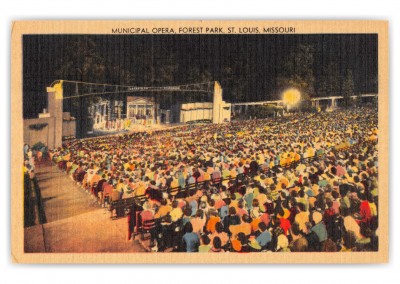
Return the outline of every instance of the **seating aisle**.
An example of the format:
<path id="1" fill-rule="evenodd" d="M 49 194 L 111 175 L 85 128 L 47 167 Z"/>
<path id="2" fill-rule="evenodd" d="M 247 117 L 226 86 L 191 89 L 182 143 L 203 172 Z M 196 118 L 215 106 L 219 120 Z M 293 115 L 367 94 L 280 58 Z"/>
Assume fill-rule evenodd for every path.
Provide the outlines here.
<path id="1" fill-rule="evenodd" d="M 67 176 L 58 170 L 57 167 L 48 162 L 36 167 L 36 176 L 38 181 L 40 198 L 37 207 L 43 209 L 45 218 L 39 218 L 46 221 L 38 221 L 39 224 L 25 228 L 25 252 L 32 252 L 140 252 L 145 250 L 138 243 L 126 240 L 127 229 L 126 218 L 112 221 L 110 218 L 109 212 L 99 206 L 93 198 L 84 192 Z"/>

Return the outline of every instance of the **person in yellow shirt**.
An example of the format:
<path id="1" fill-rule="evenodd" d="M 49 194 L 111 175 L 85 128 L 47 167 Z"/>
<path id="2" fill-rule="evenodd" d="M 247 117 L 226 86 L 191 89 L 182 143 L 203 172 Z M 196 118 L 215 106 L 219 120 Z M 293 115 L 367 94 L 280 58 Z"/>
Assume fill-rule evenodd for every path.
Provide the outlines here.
<path id="1" fill-rule="evenodd" d="M 141 181 L 137 181 L 135 184 L 136 189 L 135 194 L 135 196 L 140 196 L 144 195 L 146 190 L 146 186 L 145 182 Z"/>
<path id="2" fill-rule="evenodd" d="M 157 208 L 159 209 L 158 210 L 154 217 L 155 218 L 160 218 L 165 216 L 172 211 L 172 207 L 167 204 L 167 200 L 166 199 L 162 199 L 161 202 L 161 206 Z"/>
<path id="3" fill-rule="evenodd" d="M 183 216 L 183 212 L 181 208 L 178 205 L 178 201 L 174 200 L 172 203 L 172 209 L 169 213 L 169 214 L 171 217 L 172 222 L 176 222 L 177 221 Z"/>
<path id="4" fill-rule="evenodd" d="M 173 179 L 171 183 L 171 188 L 174 189 L 178 188 L 179 187 L 179 183 L 177 178 L 173 177 Z"/>
<path id="5" fill-rule="evenodd" d="M 238 174 L 235 168 L 236 167 L 231 166 L 230 171 L 230 177 L 235 178 L 236 178 L 237 174 Z"/>
<path id="6" fill-rule="evenodd" d="M 306 223 L 310 221 L 309 216 L 309 212 L 305 210 L 305 205 L 301 203 L 299 203 L 298 206 L 300 212 L 295 216 L 295 222 L 299 224 L 300 231 L 307 232 L 307 230 Z"/>

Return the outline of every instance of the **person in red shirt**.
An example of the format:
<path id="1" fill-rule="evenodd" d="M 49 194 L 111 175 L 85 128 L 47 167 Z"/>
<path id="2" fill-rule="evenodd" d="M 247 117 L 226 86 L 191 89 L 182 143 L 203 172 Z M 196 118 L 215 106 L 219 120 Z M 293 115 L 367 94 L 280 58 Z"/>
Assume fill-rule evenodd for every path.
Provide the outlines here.
<path id="1" fill-rule="evenodd" d="M 334 208 L 333 207 L 333 201 L 329 199 L 327 199 L 326 202 L 327 207 L 328 207 L 324 212 L 323 219 L 325 223 L 325 224 L 329 222 L 330 219 L 336 215 L 336 212 Z"/>
<path id="2" fill-rule="evenodd" d="M 291 224 L 289 220 L 284 218 L 280 218 L 279 221 L 280 219 L 280 226 L 283 230 L 285 235 L 289 234 L 288 233 L 288 231 L 291 227 Z"/>
<path id="3" fill-rule="evenodd" d="M 372 215 L 370 206 L 368 200 L 366 200 L 365 194 L 359 193 L 358 196 L 361 202 L 360 207 L 360 214 L 361 218 L 360 222 L 367 223 L 369 223 L 371 220 Z"/>

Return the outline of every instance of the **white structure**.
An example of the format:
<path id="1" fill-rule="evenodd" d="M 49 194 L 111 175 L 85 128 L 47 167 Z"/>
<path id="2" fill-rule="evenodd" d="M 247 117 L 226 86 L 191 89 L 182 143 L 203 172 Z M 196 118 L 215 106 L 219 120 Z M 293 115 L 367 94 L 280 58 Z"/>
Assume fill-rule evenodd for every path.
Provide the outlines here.
<path id="1" fill-rule="evenodd" d="M 129 119 L 144 119 L 148 121 L 153 121 L 155 124 L 155 111 L 157 106 L 155 105 L 154 100 L 153 98 L 128 96 L 127 98 L 127 102 L 126 117 Z"/>
<path id="2" fill-rule="evenodd" d="M 231 118 L 231 104 L 226 102 L 222 100 L 222 89 L 218 82 L 215 82 L 213 98 L 213 102 L 193 103 L 182 104 L 180 110 L 180 123 L 186 123 L 191 121 L 208 120 L 216 124 L 225 122 L 229 122 Z"/>
<path id="3" fill-rule="evenodd" d="M 222 97 L 223 91 L 219 83 L 216 81 L 214 86 L 213 103 L 213 115 L 212 122 L 219 124 L 217 123 L 229 122 L 231 117 L 231 104 L 226 102 L 222 100 Z"/>
<path id="4" fill-rule="evenodd" d="M 212 121 L 213 117 L 213 103 L 207 102 L 203 102 L 205 103 L 191 103 L 183 104 L 181 105 L 180 114 L 180 122 L 185 123 L 192 121 L 201 120 L 208 120 Z"/>
<path id="5" fill-rule="evenodd" d="M 181 105 L 180 114 L 180 123 L 186 123 L 192 121 L 204 120 L 208 120 L 214 123 L 218 123 L 229 122 L 231 117 L 231 104 L 223 102 L 220 103 L 217 109 L 214 109 L 214 104 L 210 102 L 206 102 L 202 103 L 189 103 Z"/>

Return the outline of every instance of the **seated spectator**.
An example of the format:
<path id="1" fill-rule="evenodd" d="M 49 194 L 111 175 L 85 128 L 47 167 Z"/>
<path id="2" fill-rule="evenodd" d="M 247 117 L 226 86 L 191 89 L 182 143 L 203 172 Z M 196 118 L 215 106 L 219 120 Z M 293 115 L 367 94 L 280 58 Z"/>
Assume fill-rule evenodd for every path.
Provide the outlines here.
<path id="1" fill-rule="evenodd" d="M 238 202 L 238 208 L 236 214 L 241 220 L 242 216 L 246 214 L 246 215 L 248 214 L 247 210 L 244 209 L 244 207 L 243 200 L 242 200 Z"/>
<path id="2" fill-rule="evenodd" d="M 289 245 L 290 249 L 290 251 L 295 252 L 303 252 L 307 251 L 308 247 L 308 243 L 306 238 L 302 235 L 302 231 L 300 230 L 300 226 L 299 224 L 295 222 L 292 226 L 290 230 L 291 234 L 290 235 L 292 239 L 292 240 Z"/>
<path id="3" fill-rule="evenodd" d="M 169 214 L 171 217 L 172 222 L 176 222 L 181 218 L 183 214 L 182 209 L 177 205 L 180 204 L 176 200 L 172 202 L 172 209 L 169 213 Z"/>
<path id="4" fill-rule="evenodd" d="M 320 251 L 321 247 L 321 244 L 317 235 L 314 231 L 310 230 L 312 229 L 312 225 L 311 222 L 307 222 L 306 225 L 307 231 L 303 233 L 303 235 L 307 241 L 308 245 L 307 251 L 310 252 L 315 252 Z"/>
<path id="5" fill-rule="evenodd" d="M 271 241 L 272 237 L 271 233 L 268 230 L 267 226 L 264 222 L 260 222 L 258 226 L 259 226 L 259 232 L 260 232 L 256 239 L 258 243 L 263 250 L 267 248 L 268 243 Z"/>
<path id="6" fill-rule="evenodd" d="M 154 217 L 156 218 L 160 218 L 166 216 L 168 214 L 172 211 L 172 207 L 167 204 L 167 200 L 166 199 L 162 199 L 160 203 L 161 205 L 158 209 Z"/>
<path id="7" fill-rule="evenodd" d="M 229 238 L 228 234 L 227 233 L 223 231 L 223 227 L 221 223 L 219 221 L 215 226 L 215 232 L 208 236 L 213 244 L 213 240 L 216 236 L 217 237 L 219 238 L 221 242 L 221 246 L 224 247 L 228 244 Z"/>
<path id="8" fill-rule="evenodd" d="M 323 218 L 321 213 L 319 212 L 313 212 L 312 215 L 312 222 L 314 225 L 311 230 L 317 234 L 318 238 L 321 243 L 326 241 L 328 237 L 326 227 L 322 220 Z"/>
<path id="9" fill-rule="evenodd" d="M 207 235 L 206 236 L 205 234 L 201 236 L 200 241 L 199 252 L 202 253 L 206 252 L 210 252 L 210 251 L 212 247 L 210 239 Z"/>
<path id="10" fill-rule="evenodd" d="M 236 216 L 236 210 L 234 207 L 230 207 L 229 210 L 229 215 L 225 217 L 223 222 L 224 226 L 224 231 L 229 234 L 230 234 L 229 227 L 232 225 L 239 225 L 240 223 L 240 218 L 237 214 Z"/>
<path id="11" fill-rule="evenodd" d="M 194 218 L 192 218 L 190 222 L 191 222 L 193 228 L 193 232 L 194 232 L 200 235 L 203 234 L 205 225 L 206 223 L 206 217 L 202 209 L 198 209 Z"/>
<path id="12" fill-rule="evenodd" d="M 215 231 L 215 228 L 216 224 L 220 222 L 221 220 L 218 216 L 218 212 L 215 210 L 210 212 L 210 217 L 206 225 L 206 231 L 212 233 L 216 232 Z"/>
<path id="13" fill-rule="evenodd" d="M 200 240 L 198 235 L 197 234 L 193 232 L 193 228 L 191 223 L 189 222 L 185 224 L 183 232 L 184 232 L 183 239 L 182 238 L 184 251 L 189 252 L 197 252 L 199 248 L 200 244 Z"/>
<path id="14" fill-rule="evenodd" d="M 224 252 L 224 251 L 221 244 L 221 239 L 219 237 L 215 237 L 213 240 L 213 244 L 211 249 L 210 252 L 214 252 L 215 253 L 220 252 Z"/>
<path id="15" fill-rule="evenodd" d="M 241 245 L 241 249 L 240 252 L 244 253 L 251 252 L 251 248 L 252 249 L 249 245 L 249 240 L 247 236 L 242 232 L 241 231 L 238 235 L 237 233 L 237 240 L 239 240 Z"/>
<path id="16" fill-rule="evenodd" d="M 232 235 L 234 236 L 240 234 L 238 233 L 242 233 L 246 236 L 248 236 L 251 234 L 252 230 L 250 222 L 251 220 L 248 215 L 243 215 L 242 219 L 242 223 L 238 225 L 230 225 L 229 230 L 231 234 Z"/>
<path id="17" fill-rule="evenodd" d="M 310 215 L 308 211 L 306 211 L 305 206 L 304 204 L 300 203 L 297 204 L 299 213 L 296 214 L 295 221 L 299 226 L 300 231 L 306 232 L 306 223 L 309 222 L 309 215 Z"/>
<path id="18" fill-rule="evenodd" d="M 277 237 L 277 246 L 276 251 L 279 252 L 290 252 L 289 244 L 288 239 L 285 235 L 281 234 Z"/>

